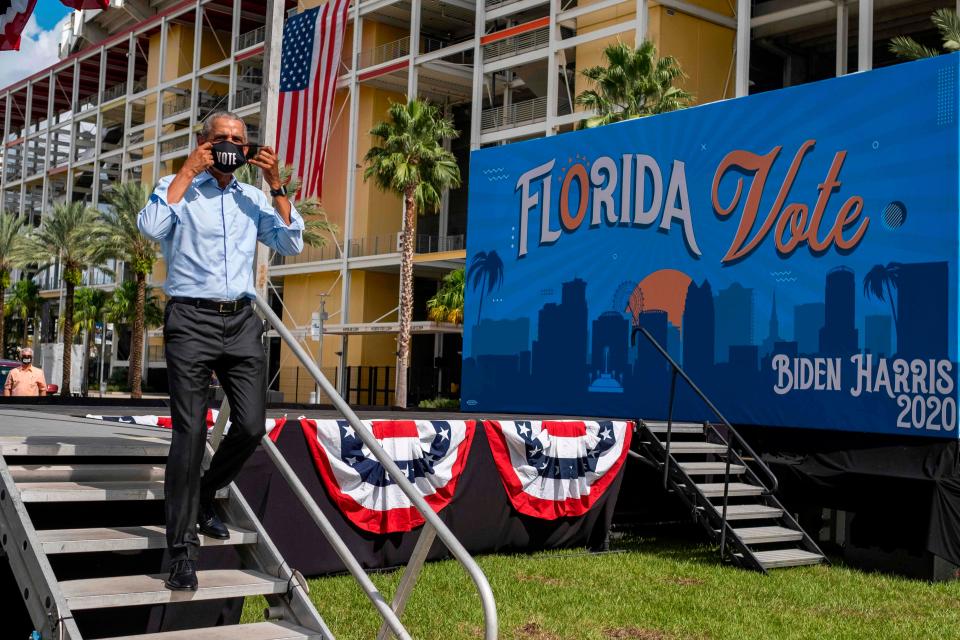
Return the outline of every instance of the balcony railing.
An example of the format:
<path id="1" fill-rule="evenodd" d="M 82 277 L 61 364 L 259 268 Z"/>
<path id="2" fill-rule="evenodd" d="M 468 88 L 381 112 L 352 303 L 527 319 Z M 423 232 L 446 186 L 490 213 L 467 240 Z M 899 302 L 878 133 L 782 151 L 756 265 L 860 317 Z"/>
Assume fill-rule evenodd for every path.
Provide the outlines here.
<path id="1" fill-rule="evenodd" d="M 234 108 L 237 109 L 251 105 L 260 102 L 262 93 L 262 89 L 259 87 L 254 88 L 249 88 L 238 90 L 234 95 Z"/>
<path id="2" fill-rule="evenodd" d="M 165 154 L 172 153 L 189 147 L 189 136 L 182 136 L 174 139 L 161 142 L 160 147 L 161 154 Z"/>
<path id="3" fill-rule="evenodd" d="M 191 96 L 188 94 L 177 94 L 174 99 L 165 101 L 163 105 L 163 117 L 167 118 L 190 111 L 191 105 Z"/>
<path id="4" fill-rule="evenodd" d="M 236 50 L 239 51 L 252 47 L 265 41 L 265 25 L 251 31 L 238 35 L 236 41 Z"/>
<path id="5" fill-rule="evenodd" d="M 398 253 L 400 249 L 398 240 L 399 234 L 395 233 L 393 234 L 383 235 L 349 240 L 347 251 L 350 258 Z"/>
<path id="6" fill-rule="evenodd" d="M 410 37 L 408 36 L 398 40 L 384 44 L 374 48 L 358 53 L 358 68 L 364 68 L 374 66 L 402 57 L 410 53 Z"/>
<path id="7" fill-rule="evenodd" d="M 441 236 L 425 235 L 416 235 L 415 252 L 419 254 L 425 254 L 443 252 L 465 250 L 465 235 L 462 234 L 458 235 Z"/>
<path id="8" fill-rule="evenodd" d="M 486 131 L 493 131 L 512 128 L 528 124 L 546 121 L 547 107 L 547 96 L 542 97 L 484 110 L 481 117 L 481 130 Z M 557 104 L 557 115 L 566 115 L 570 113 L 570 106 L 568 101 L 564 100 Z"/>
<path id="9" fill-rule="evenodd" d="M 127 86 L 127 82 L 122 82 L 106 89 L 103 94 L 102 103 L 104 103 L 126 95 Z"/>
<path id="10" fill-rule="evenodd" d="M 499 40 L 484 46 L 484 61 L 488 62 L 543 48 L 547 46 L 549 38 L 549 26 L 540 29 Z"/>
<path id="11" fill-rule="evenodd" d="M 328 243 L 320 247 L 305 246 L 303 251 L 299 255 L 291 256 L 283 256 L 279 254 L 274 254 L 273 266 L 300 264 L 333 260 L 340 260 L 342 256 L 341 252 L 338 246 L 332 243 Z"/>

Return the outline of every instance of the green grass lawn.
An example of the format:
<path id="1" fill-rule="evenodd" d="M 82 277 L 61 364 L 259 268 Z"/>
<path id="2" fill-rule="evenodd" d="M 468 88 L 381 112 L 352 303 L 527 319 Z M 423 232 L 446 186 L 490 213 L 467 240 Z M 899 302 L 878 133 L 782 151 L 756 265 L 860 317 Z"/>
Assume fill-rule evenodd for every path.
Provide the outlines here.
<path id="1" fill-rule="evenodd" d="M 865 638 L 960 639 L 960 582 L 936 584 L 862 572 L 836 565 L 778 570 L 767 576 L 720 565 L 716 548 L 694 543 L 680 543 L 657 539 L 629 537 L 615 543 L 616 553 L 594 555 L 567 551 L 519 555 L 494 555 L 477 558 L 497 597 L 500 637 L 506 640 L 709 639 Z M 480 605 L 469 579 L 456 562 L 427 564 L 402 621 L 417 640 L 437 640 L 482 638 Z M 374 640 L 380 621 L 351 577 L 311 579 L 311 597 L 339 640 Z M 400 571 L 373 575 L 373 580 L 389 600 L 400 578 Z M 265 600 L 247 599 L 243 622 L 261 620 Z"/>

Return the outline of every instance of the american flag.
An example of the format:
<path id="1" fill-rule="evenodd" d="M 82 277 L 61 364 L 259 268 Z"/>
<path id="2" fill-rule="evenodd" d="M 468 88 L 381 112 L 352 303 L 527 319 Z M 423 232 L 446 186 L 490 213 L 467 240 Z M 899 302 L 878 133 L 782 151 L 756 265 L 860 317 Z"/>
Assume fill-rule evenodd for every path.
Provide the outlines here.
<path id="1" fill-rule="evenodd" d="M 349 4 L 349 0 L 330 0 L 325 5 L 302 12 L 288 19 L 283 32 L 279 105 L 278 150 L 280 161 L 291 166 L 301 182 L 300 197 L 320 197 L 327 138 Z"/>
<path id="2" fill-rule="evenodd" d="M 0 0 L 0 50 L 19 50 L 20 46 L 21 34 L 33 11 L 36 0 Z"/>

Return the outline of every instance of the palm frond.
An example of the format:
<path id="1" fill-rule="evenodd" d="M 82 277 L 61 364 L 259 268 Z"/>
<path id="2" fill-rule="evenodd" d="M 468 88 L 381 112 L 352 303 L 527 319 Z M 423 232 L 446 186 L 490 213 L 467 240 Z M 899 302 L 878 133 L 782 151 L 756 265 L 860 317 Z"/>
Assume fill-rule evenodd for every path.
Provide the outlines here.
<path id="1" fill-rule="evenodd" d="M 940 32 L 943 42 L 944 48 L 950 51 L 955 51 L 960 50 L 960 19 L 955 10 L 942 8 L 935 11 L 931 19 Z"/>
<path id="2" fill-rule="evenodd" d="M 912 38 L 905 36 L 897 36 L 890 41 L 889 48 L 890 52 L 900 58 L 907 60 L 916 60 L 939 56 L 939 52 L 931 48 L 917 42 Z"/>

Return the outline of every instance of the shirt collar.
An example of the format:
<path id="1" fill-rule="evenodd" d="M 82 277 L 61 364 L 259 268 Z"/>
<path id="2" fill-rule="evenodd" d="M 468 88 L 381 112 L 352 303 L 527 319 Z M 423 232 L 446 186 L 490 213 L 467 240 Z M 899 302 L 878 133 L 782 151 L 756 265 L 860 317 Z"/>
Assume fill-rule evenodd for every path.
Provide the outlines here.
<path id="1" fill-rule="evenodd" d="M 208 171 L 204 171 L 194 179 L 195 184 L 199 186 L 207 182 L 212 181 L 219 190 L 219 185 L 217 182 L 215 177 Z M 240 189 L 240 182 L 231 174 L 231 181 L 224 190 L 231 189 Z"/>

